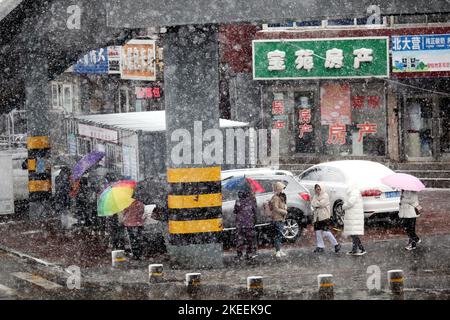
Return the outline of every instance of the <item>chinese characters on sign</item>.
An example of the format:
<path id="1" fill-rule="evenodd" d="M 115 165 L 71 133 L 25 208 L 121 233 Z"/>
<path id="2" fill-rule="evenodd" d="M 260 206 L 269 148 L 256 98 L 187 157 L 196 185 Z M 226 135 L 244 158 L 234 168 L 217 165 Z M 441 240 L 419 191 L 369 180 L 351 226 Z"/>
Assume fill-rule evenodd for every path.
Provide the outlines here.
<path id="1" fill-rule="evenodd" d="M 374 133 L 378 132 L 377 131 L 377 124 L 374 124 L 366 122 L 362 124 L 357 124 L 357 127 L 359 130 L 358 142 L 361 142 L 365 134 Z"/>
<path id="2" fill-rule="evenodd" d="M 156 46 L 154 40 L 132 40 L 122 47 L 121 75 L 123 79 L 136 80 L 156 81 L 156 63 L 155 65 Z"/>
<path id="3" fill-rule="evenodd" d="M 435 34 L 433 35 L 422 35 L 394 36 L 391 38 L 392 42 L 392 69 L 393 73 L 415 72 L 435 72 L 450 71 L 450 34 Z"/>
<path id="4" fill-rule="evenodd" d="M 136 87 L 135 89 L 136 99 L 156 99 L 161 98 L 161 88 L 159 87 Z"/>
<path id="5" fill-rule="evenodd" d="M 299 138 L 303 138 L 305 133 L 309 133 L 313 132 L 313 127 L 311 124 L 312 117 L 311 114 L 311 109 L 300 109 L 299 112 Z"/>
<path id="6" fill-rule="evenodd" d="M 80 136 L 84 136 L 97 139 L 114 143 L 118 143 L 118 132 L 113 130 L 97 127 L 92 126 L 79 123 L 78 126 L 78 133 Z"/>
<path id="7" fill-rule="evenodd" d="M 274 100 L 272 104 L 272 114 L 275 115 L 280 115 L 284 114 L 284 102 L 281 100 Z"/>
<path id="8" fill-rule="evenodd" d="M 382 77 L 387 79 L 389 71 L 388 37 L 356 37 L 352 38 L 320 39 L 292 39 L 270 40 L 253 40 L 253 75 L 255 80 L 283 79 L 324 78 Z"/>
<path id="9" fill-rule="evenodd" d="M 335 48 L 326 51 L 325 66 L 327 68 L 341 68 L 343 65 L 343 58 L 344 60 L 343 54 L 343 50 Z"/>
<path id="10" fill-rule="evenodd" d="M 353 96 L 352 99 L 352 108 L 355 109 L 362 109 L 365 105 L 366 97 L 367 99 L 367 105 L 369 108 L 376 109 L 381 108 L 381 101 L 380 96 L 376 96 L 372 95 L 373 96 Z"/>
<path id="11" fill-rule="evenodd" d="M 298 69 L 302 69 L 302 68 L 309 71 L 309 70 L 313 69 L 314 65 L 313 56 L 314 52 L 311 50 L 299 50 L 294 54 L 298 57 L 295 61 L 297 70 Z"/>
<path id="12" fill-rule="evenodd" d="M 337 144 L 344 145 L 346 142 L 346 125 L 340 124 L 334 124 L 329 126 L 329 137 L 326 143 L 329 144 Z"/>
<path id="13" fill-rule="evenodd" d="M 269 52 L 267 55 L 269 64 L 268 69 L 271 71 L 281 71 L 285 70 L 285 56 L 286 56 L 285 52 L 283 52 L 278 50 L 274 50 L 276 51 Z"/>

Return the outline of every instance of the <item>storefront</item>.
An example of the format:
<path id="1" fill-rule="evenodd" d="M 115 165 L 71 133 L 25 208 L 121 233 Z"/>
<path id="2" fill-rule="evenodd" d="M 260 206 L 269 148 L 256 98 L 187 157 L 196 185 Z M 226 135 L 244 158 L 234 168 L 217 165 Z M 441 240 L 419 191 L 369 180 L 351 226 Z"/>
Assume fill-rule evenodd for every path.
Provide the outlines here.
<path id="1" fill-rule="evenodd" d="M 357 38 L 264 40 L 255 40 L 253 44 L 253 77 L 260 83 L 262 95 L 262 119 L 265 126 L 280 129 L 280 155 L 285 160 L 306 157 L 324 157 L 333 159 L 352 158 L 384 158 L 388 156 L 387 91 L 384 79 L 389 76 L 388 37 L 361 37 Z"/>
<path id="2" fill-rule="evenodd" d="M 392 36 L 392 75 L 399 82 L 400 110 L 401 119 L 400 124 L 401 138 L 403 142 L 401 150 L 402 160 L 409 161 L 450 161 L 450 34 L 435 34 L 431 35 Z"/>

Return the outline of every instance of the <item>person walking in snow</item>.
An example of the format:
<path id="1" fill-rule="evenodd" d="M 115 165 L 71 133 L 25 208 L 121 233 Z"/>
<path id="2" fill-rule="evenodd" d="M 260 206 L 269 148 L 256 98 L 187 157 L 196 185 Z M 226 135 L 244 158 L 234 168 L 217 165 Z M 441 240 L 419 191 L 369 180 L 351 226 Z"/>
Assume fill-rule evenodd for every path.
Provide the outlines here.
<path id="1" fill-rule="evenodd" d="M 415 230 L 416 228 L 416 219 L 419 215 L 416 213 L 420 213 L 419 206 L 418 196 L 417 192 L 413 191 L 402 190 L 400 200 L 399 218 L 401 219 L 402 225 L 405 231 L 409 238 L 408 245 L 404 248 L 409 251 L 416 250 L 417 244 L 421 243 L 421 239 L 417 235 Z"/>
<path id="2" fill-rule="evenodd" d="M 237 258 L 240 259 L 242 258 L 244 246 L 246 246 L 246 259 L 252 259 L 256 257 L 254 250 L 255 227 L 256 221 L 257 209 L 256 200 L 250 188 L 247 190 L 238 192 L 238 199 L 233 210 L 236 215 L 237 241 Z"/>
<path id="3" fill-rule="evenodd" d="M 323 190 L 320 185 L 316 184 L 314 188 L 314 195 L 311 201 L 311 205 L 313 209 L 313 221 L 314 229 L 316 236 L 317 246 L 314 252 L 319 253 L 324 252 L 325 245 L 323 239 L 324 235 L 334 246 L 336 254 L 340 251 L 341 245 L 337 241 L 334 236 L 330 231 L 331 219 L 330 206 L 330 202 L 328 194 Z"/>
<path id="4" fill-rule="evenodd" d="M 360 191 L 354 183 L 350 183 L 347 189 L 347 199 L 345 200 L 342 208 L 345 210 L 344 221 L 344 235 L 350 236 L 353 244 L 352 250 L 346 254 L 358 256 L 366 253 L 359 236 L 364 235 L 364 216 L 363 199 Z"/>
<path id="5" fill-rule="evenodd" d="M 284 222 L 285 222 L 287 215 L 287 198 L 285 193 L 283 192 L 286 186 L 282 182 L 277 182 L 274 186 L 274 194 L 269 203 L 271 211 L 272 219 L 272 224 L 274 232 L 274 243 L 276 252 L 275 255 L 278 258 L 286 256 L 285 252 L 281 250 L 281 244 L 283 237 Z"/>

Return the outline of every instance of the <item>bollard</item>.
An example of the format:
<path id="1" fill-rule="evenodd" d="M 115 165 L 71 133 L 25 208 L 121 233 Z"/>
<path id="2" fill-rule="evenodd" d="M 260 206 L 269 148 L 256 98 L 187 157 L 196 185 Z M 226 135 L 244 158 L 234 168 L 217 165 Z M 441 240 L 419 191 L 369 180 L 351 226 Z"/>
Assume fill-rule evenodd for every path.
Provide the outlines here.
<path id="1" fill-rule="evenodd" d="M 112 251 L 112 267 L 117 268 L 124 267 L 127 261 L 124 250 L 114 250 L 116 251 Z"/>
<path id="2" fill-rule="evenodd" d="M 258 297 L 263 295 L 263 277 L 261 276 L 251 276 L 247 277 L 247 291 L 251 296 Z"/>
<path id="3" fill-rule="evenodd" d="M 200 287 L 201 281 L 201 274 L 199 273 L 187 273 L 185 277 L 185 286 L 186 284 L 187 291 L 189 294 L 193 294 L 198 293 Z"/>
<path id="4" fill-rule="evenodd" d="M 404 275 L 403 270 L 389 270 L 388 273 L 388 280 L 391 293 L 395 295 L 399 295 L 403 294 L 404 284 Z"/>
<path id="5" fill-rule="evenodd" d="M 331 274 L 322 274 L 317 276 L 318 281 L 318 285 L 319 297 L 322 300 L 332 300 L 334 297 L 334 290 L 333 275 Z"/>
<path id="6" fill-rule="evenodd" d="M 161 264 L 153 264 L 149 265 L 149 282 L 152 283 L 158 283 L 163 281 L 163 265 Z"/>

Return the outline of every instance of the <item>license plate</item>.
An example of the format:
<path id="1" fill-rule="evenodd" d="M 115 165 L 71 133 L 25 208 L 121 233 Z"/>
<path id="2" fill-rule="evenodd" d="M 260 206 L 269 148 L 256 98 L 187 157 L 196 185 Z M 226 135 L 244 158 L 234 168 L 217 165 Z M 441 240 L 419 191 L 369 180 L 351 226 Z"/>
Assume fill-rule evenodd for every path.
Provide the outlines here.
<path id="1" fill-rule="evenodd" d="M 388 198 L 396 198 L 400 197 L 400 192 L 398 191 L 395 191 L 391 192 L 385 192 L 385 197 Z"/>

